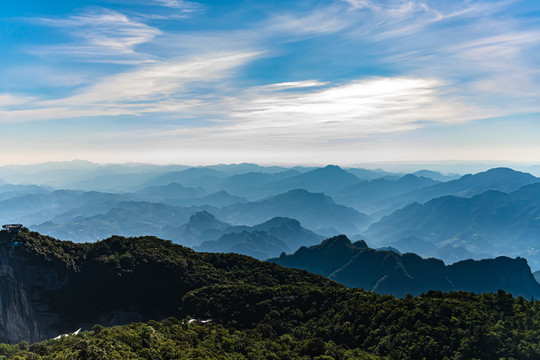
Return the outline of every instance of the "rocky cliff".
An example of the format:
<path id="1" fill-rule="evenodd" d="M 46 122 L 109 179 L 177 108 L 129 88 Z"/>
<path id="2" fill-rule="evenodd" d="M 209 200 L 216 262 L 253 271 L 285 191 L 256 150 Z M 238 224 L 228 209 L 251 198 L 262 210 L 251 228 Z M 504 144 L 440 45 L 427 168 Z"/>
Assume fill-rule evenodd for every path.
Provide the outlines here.
<path id="1" fill-rule="evenodd" d="M 23 340 L 34 342 L 48 337 L 57 336 L 53 326 L 58 322 L 58 316 L 50 312 L 47 304 L 43 302 L 42 295 L 46 292 L 62 286 L 63 281 L 59 279 L 57 272 L 45 269 L 28 264 L 25 258 L 18 255 L 17 249 L 12 248 L 9 243 L 4 241 L 0 249 L 0 342 L 15 343 Z"/>

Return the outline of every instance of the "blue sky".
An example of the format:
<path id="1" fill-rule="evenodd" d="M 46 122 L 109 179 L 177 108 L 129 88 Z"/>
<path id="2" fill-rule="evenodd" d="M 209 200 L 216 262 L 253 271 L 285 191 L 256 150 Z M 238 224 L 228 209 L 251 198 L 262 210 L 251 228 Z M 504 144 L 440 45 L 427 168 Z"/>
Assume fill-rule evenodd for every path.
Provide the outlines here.
<path id="1" fill-rule="evenodd" d="M 328 163 L 348 165 L 372 162 L 432 162 L 448 160 L 537 162 L 540 157 L 540 2 L 533 0 L 453 0 L 421 1 L 403 0 L 239 1 L 122 0 L 50 1 L 24 0 L 16 2 L 3 1 L 0 7 L 0 125 L 4 136 L 0 145 L 0 164 L 82 159 L 100 162 L 135 162 L 205 164 L 242 162 L 275 163 Z"/>

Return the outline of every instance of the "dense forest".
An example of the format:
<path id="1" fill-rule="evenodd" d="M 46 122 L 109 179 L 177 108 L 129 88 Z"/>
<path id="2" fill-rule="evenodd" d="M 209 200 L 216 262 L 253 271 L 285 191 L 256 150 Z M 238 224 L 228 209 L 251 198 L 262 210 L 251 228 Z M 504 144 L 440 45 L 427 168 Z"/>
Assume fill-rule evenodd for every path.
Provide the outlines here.
<path id="1" fill-rule="evenodd" d="M 540 303 L 513 296 L 504 292 L 481 294 L 431 291 L 417 297 L 381 295 L 359 289 L 348 289 L 323 277 L 299 270 L 289 269 L 240 255 L 199 253 L 154 237 L 132 238 L 115 237 L 93 244 L 77 244 L 59 241 L 26 230 L 11 238 L 3 233 L 2 242 L 15 240 L 23 245 L 12 248 L 14 258 L 23 258 L 34 267 L 51 268 L 67 280 L 54 298 L 55 310 L 76 318 L 97 319 L 95 312 L 134 307 L 146 318 L 163 317 L 160 321 L 147 320 L 122 326 L 106 327 L 98 324 L 79 333 L 28 345 L 26 341 L 0 347 L 0 356 L 7 359 L 215 359 L 350 359 L 354 358 L 431 359 L 497 359 L 501 358 L 536 359 L 540 357 Z M 92 304 L 96 305 L 84 315 L 74 312 Z M 68 300 L 58 303 L 60 297 L 69 295 Z M 84 299 L 99 290 L 97 297 Z M 173 318 L 163 319 L 170 311 Z M 69 306 L 72 301 L 82 303 Z"/>
<path id="2" fill-rule="evenodd" d="M 218 286 L 200 289 L 184 298 L 184 311 L 217 317 L 204 325 L 197 321 L 170 319 L 109 328 L 96 325 L 90 331 L 30 345 L 25 342 L 14 345 L 1 345 L 0 354 L 7 359 L 206 359 L 374 359 L 380 357 L 394 359 L 537 359 L 540 355 L 540 304 L 514 298 L 506 293 L 476 295 L 462 292 L 452 293 L 431 292 L 417 298 L 409 297 L 402 299 L 352 289 L 287 286 L 283 287 Z"/>

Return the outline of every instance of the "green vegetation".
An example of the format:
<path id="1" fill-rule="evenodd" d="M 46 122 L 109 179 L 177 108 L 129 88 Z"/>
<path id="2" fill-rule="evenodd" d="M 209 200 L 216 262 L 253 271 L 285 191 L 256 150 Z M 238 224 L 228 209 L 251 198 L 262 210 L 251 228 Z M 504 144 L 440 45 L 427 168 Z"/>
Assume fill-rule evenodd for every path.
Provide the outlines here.
<path id="1" fill-rule="evenodd" d="M 95 359 L 106 360 L 146 359 L 150 360 L 169 359 L 315 359 L 323 360 L 338 359 L 377 359 L 359 350 L 336 345 L 333 341 L 326 342 L 319 338 L 301 340 L 289 335 L 278 336 L 269 329 L 263 326 L 247 331 L 240 331 L 213 324 L 188 324 L 172 318 L 159 322 L 153 321 L 110 328 L 95 326 L 92 331 L 83 332 L 75 336 L 67 336 L 57 340 L 50 340 L 32 345 L 29 349 L 26 344 L 11 346 L 3 345 L 0 349 L 0 358 L 11 359 Z"/>
<path id="2" fill-rule="evenodd" d="M 249 329 L 264 325 L 269 327 L 279 335 L 290 334 L 300 339 L 320 338 L 353 348 L 357 348 L 379 356 L 387 356 L 393 359 L 498 359 L 502 358 L 535 359 L 540 358 L 540 302 L 530 302 L 521 297 L 515 298 L 503 291 L 478 295 L 465 292 L 444 293 L 439 291 L 433 291 L 415 298 L 408 296 L 402 299 L 356 289 L 284 286 L 268 288 L 245 286 L 212 286 L 197 290 L 187 295 L 184 300 L 184 312 L 192 315 L 219 320 L 221 324 L 242 329 Z"/>
<path id="3" fill-rule="evenodd" d="M 14 248 L 13 252 L 29 266 L 55 269 L 65 286 L 50 292 L 43 291 L 43 301 L 65 321 L 64 329 L 76 329 L 75 325 L 87 323 L 102 314 L 123 309 L 137 310 L 147 322 L 109 328 L 97 325 L 90 331 L 33 344 L 0 345 L 0 359 L 316 359 L 320 360 L 341 359 L 536 359 L 540 358 L 540 302 L 531 302 L 504 292 L 481 294 L 432 291 L 417 297 L 398 298 L 345 287 L 319 276 L 238 255 L 197 253 L 169 242 L 150 237 L 130 238 L 115 237 L 93 244 L 78 244 L 62 242 L 24 230 L 13 238 L 24 242 L 24 246 Z M 211 319 L 208 324 L 188 323 L 188 318 Z M 172 315 L 176 318 L 159 321 L 147 320 L 153 317 L 162 318 Z"/>

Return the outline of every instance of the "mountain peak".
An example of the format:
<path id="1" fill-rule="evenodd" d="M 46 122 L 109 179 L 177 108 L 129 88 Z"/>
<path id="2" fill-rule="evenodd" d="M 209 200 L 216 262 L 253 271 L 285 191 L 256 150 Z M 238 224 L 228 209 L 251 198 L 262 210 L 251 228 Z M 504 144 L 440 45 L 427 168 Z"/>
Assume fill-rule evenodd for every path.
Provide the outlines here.
<path id="1" fill-rule="evenodd" d="M 196 230 L 199 232 L 209 229 L 224 229 L 229 225 L 219 220 L 212 214 L 204 210 L 197 212 L 190 216 L 188 223 L 186 224 L 186 228 L 192 230 L 190 231 Z"/>
<path id="2" fill-rule="evenodd" d="M 319 246 L 323 248 L 346 247 L 351 247 L 352 245 L 351 241 L 349 240 L 347 236 L 342 234 L 328 239 L 324 240 Z"/>

